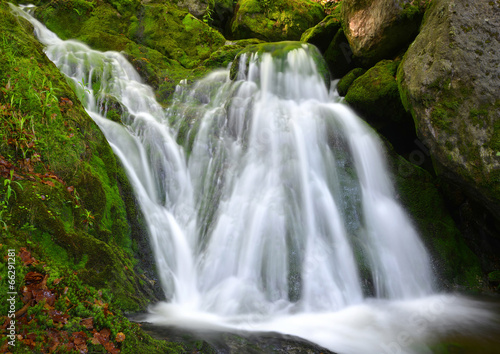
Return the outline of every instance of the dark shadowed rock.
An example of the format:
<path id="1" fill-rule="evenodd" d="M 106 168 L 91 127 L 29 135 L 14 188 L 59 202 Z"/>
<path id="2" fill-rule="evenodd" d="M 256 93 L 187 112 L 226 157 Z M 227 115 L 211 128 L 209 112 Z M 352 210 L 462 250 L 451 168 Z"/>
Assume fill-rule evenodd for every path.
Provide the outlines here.
<path id="1" fill-rule="evenodd" d="M 180 343 L 190 354 L 192 352 L 218 354 L 258 354 L 262 353 L 301 354 L 334 354 L 334 353 L 316 344 L 310 342 L 298 337 L 269 332 L 264 333 L 254 332 L 221 332 L 205 330 L 201 330 L 196 332 L 177 328 L 157 326 L 150 323 L 143 322 L 140 327 L 154 338 L 176 343 Z"/>
<path id="2" fill-rule="evenodd" d="M 335 35 L 341 27 L 340 16 L 339 11 L 335 14 L 329 15 L 325 18 L 319 23 L 315 26 L 307 30 L 303 33 L 301 37 L 301 41 L 316 45 L 321 52 L 325 52 Z"/>

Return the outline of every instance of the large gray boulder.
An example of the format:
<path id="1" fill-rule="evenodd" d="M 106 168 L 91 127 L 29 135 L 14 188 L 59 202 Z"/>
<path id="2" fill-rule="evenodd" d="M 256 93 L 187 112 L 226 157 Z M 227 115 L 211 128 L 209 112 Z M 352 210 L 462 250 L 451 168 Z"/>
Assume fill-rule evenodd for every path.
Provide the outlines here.
<path id="1" fill-rule="evenodd" d="M 485 0 L 470 1 L 464 0 L 434 0 L 425 16 L 420 33 L 405 55 L 397 73 L 400 92 L 403 103 L 413 116 L 419 138 L 430 148 L 436 172 L 458 186 L 473 199 L 486 206 L 499 221 L 500 219 L 500 66 L 499 56 L 500 50 L 500 8 L 497 2 Z"/>
<path id="2" fill-rule="evenodd" d="M 383 59 L 390 59 L 413 40 L 417 34 L 427 1 L 423 0 L 344 0 L 341 12 L 344 26 L 344 31 L 355 58 L 365 65 L 370 66 Z"/>

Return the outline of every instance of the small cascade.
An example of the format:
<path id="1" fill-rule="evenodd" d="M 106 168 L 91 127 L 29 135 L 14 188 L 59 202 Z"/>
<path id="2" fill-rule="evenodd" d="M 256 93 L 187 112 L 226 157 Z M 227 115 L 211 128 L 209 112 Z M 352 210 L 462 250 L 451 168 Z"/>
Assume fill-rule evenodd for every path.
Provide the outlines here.
<path id="1" fill-rule="evenodd" d="M 184 84 L 179 85 L 170 108 L 164 109 L 155 101 L 154 94 L 122 55 L 115 52 L 98 52 L 79 42 L 61 40 L 31 16 L 14 8 L 34 25 L 37 37 L 46 47 L 46 54 L 68 78 L 90 116 L 99 125 L 127 172 L 146 220 L 159 274 L 168 302 L 152 308 L 151 321 L 167 324 L 188 325 L 196 322 L 215 327 L 278 331 L 298 335 L 335 350 L 351 353 L 369 352 L 383 340 L 386 346 L 408 325 L 400 315 L 410 316 L 431 301 L 443 305 L 443 320 L 457 327 L 465 319 L 488 317 L 461 298 L 433 295 L 434 282 L 429 257 L 409 218 L 397 201 L 388 173 L 381 143 L 372 130 L 345 105 L 333 99 L 315 65 L 315 48 L 305 44 L 278 57 L 269 52 L 241 54 L 236 80 L 230 80 L 229 70 L 215 71 L 189 88 Z M 423 341 L 444 323 L 431 320 L 425 330 L 411 332 L 419 340 Z M 108 108 L 118 105 L 122 109 L 121 123 L 106 119 Z M 463 310 L 458 318 L 453 318 L 450 303 Z"/>

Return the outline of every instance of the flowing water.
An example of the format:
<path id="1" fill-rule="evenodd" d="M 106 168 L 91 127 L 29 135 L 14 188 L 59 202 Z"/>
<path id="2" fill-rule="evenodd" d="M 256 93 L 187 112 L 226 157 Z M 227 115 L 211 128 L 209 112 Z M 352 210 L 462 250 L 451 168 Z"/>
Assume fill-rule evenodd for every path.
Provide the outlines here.
<path id="1" fill-rule="evenodd" d="M 46 47 L 46 54 L 68 78 L 90 115 L 100 127 L 127 171 L 146 220 L 161 282 L 168 301 L 152 307 L 149 320 L 158 324 L 258 331 L 276 331 L 300 336 L 340 353 L 399 352 L 429 352 L 426 344 L 438 335 L 458 331 L 466 332 L 490 320 L 489 312 L 480 304 L 457 296 L 436 294 L 429 256 L 403 209 L 397 202 L 387 170 L 381 143 L 371 129 L 329 91 L 318 73 L 311 53 L 315 48 L 305 45 L 277 58 L 268 53 L 242 55 L 237 79 L 230 80 L 228 70 L 215 71 L 191 87 L 179 84 L 171 107 L 165 110 L 156 101 L 151 88 L 143 84 L 138 74 L 121 54 L 114 52 L 97 52 L 79 42 L 61 40 L 29 15 L 19 12 L 33 23 L 37 37 Z M 109 108 L 118 104 L 123 111 L 120 124 L 104 118 Z"/>

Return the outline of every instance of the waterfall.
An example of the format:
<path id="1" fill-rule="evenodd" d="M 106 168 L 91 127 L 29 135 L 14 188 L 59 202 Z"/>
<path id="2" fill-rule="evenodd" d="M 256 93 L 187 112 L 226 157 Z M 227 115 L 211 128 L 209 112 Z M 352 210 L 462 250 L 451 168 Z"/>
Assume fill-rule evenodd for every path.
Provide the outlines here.
<path id="1" fill-rule="evenodd" d="M 145 217 L 160 279 L 168 301 L 151 309 L 150 321 L 188 326 L 195 321 L 226 328 L 279 331 L 301 336 L 331 349 L 349 353 L 395 352 L 394 342 L 404 352 L 414 352 L 414 347 L 400 345 L 398 338 L 402 331 L 408 331 L 414 340 L 423 342 L 446 324 L 454 329 L 465 321 L 476 323 L 488 317 L 463 299 L 453 296 L 435 295 L 429 257 L 410 220 L 396 198 L 387 168 L 382 144 L 370 128 L 328 91 L 313 59 L 314 47 L 305 44 L 281 57 L 274 57 L 269 53 L 240 55 L 238 77 L 231 81 L 228 69 L 215 71 L 191 87 L 183 83 L 178 86 L 171 107 L 164 109 L 155 100 L 153 92 L 121 54 L 114 52 L 98 52 L 77 41 L 62 41 L 31 16 L 13 8 L 34 25 L 37 37 L 45 46 L 46 54 L 67 77 L 92 119 L 98 124 L 125 168 Z M 118 102 L 123 111 L 120 124 L 105 118 L 112 102 Z M 418 322 L 408 323 L 407 319 L 433 304 L 440 304 L 439 321 L 431 310 L 421 312 Z"/>

